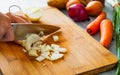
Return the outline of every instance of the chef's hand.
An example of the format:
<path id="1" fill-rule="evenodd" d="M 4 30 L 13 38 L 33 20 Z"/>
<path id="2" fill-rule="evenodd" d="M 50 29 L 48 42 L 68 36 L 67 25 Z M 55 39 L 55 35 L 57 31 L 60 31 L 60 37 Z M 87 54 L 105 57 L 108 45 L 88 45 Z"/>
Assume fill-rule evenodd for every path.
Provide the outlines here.
<path id="1" fill-rule="evenodd" d="M 13 31 L 10 20 L 8 17 L 9 16 L 3 15 L 5 14 L 0 13 L 0 41 L 13 41 L 14 39 L 14 35 Z"/>

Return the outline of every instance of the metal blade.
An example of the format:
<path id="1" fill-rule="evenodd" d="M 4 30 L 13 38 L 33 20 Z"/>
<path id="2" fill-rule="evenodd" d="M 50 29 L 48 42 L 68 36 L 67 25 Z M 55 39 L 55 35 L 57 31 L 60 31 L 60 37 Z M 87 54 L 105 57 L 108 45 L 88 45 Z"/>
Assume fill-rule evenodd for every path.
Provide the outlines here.
<path id="1" fill-rule="evenodd" d="M 48 35 L 60 29 L 60 27 L 51 25 L 44 24 L 38 23 L 12 23 L 11 25 L 13 26 L 14 30 L 15 40 L 24 40 L 26 35 L 29 34 L 36 33 L 34 34 L 39 34 L 41 30 L 42 31 L 44 32 L 44 35 Z"/>

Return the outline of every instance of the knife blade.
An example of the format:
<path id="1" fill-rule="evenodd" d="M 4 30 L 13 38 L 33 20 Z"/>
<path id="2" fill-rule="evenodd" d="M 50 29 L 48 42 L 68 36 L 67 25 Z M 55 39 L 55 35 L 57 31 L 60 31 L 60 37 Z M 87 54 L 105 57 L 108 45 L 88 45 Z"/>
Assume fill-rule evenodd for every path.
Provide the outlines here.
<path id="1" fill-rule="evenodd" d="M 13 23 L 11 24 L 14 30 L 15 40 L 24 40 L 26 35 L 29 34 L 36 33 L 34 34 L 39 34 L 41 30 L 43 33 L 44 31 L 44 35 L 48 35 L 60 29 L 60 27 L 52 25 L 45 24 L 37 23 Z"/>

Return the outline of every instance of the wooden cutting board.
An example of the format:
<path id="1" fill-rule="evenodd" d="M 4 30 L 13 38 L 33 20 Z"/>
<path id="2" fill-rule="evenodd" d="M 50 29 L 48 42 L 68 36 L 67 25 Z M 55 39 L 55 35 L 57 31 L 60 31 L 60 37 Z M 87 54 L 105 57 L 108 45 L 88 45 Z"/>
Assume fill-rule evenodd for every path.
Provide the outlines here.
<path id="1" fill-rule="evenodd" d="M 69 18 L 67 17 L 61 12 L 57 9 L 56 8 L 46 7 L 47 8 L 43 8 L 43 14 L 40 20 L 42 24 L 43 23 L 57 25 L 61 27 L 61 29 L 55 33 L 53 35 L 58 35 L 60 39 L 58 43 L 57 41 L 56 44 L 58 44 L 62 47 L 63 47 L 67 48 L 67 52 L 63 58 L 59 60 L 55 61 L 43 60 L 45 61 L 39 62 L 29 58 L 29 56 L 25 55 L 27 54 L 23 52 L 22 47 L 13 43 L 0 43 L 0 67 L 4 75 L 73 75 L 77 74 L 84 75 L 92 75 L 97 74 L 101 72 L 109 70 L 116 66 L 116 64 L 118 60 L 115 55 L 114 55 L 108 50 L 101 45 L 81 28 L 77 25 Z M 48 43 L 55 43 L 53 42 L 51 37 L 52 35 L 50 35 L 47 40 Z"/>

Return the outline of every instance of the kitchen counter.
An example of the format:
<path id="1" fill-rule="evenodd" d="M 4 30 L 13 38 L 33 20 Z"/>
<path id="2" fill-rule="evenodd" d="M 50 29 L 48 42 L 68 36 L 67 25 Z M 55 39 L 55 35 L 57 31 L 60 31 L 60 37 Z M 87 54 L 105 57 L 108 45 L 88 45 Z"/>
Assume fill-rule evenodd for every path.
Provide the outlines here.
<path id="1" fill-rule="evenodd" d="M 18 1 L 14 0 L 10 1 L 6 0 L 1 0 L 0 3 L 0 11 L 4 13 L 7 12 L 8 12 L 9 7 L 12 5 L 16 5 L 20 6 L 23 10 L 26 8 L 30 7 L 28 6 L 42 7 L 47 6 L 46 1 L 48 0 L 35 0 L 37 1 L 33 0 L 28 0 L 30 1 L 24 0 L 16 0 Z M 107 13 L 107 18 L 111 19 L 112 21 L 113 17 L 113 11 L 112 6 L 109 6 L 111 5 L 107 3 L 108 0 L 105 2 L 105 6 L 104 9 Z M 79 26 L 83 28 L 83 30 L 85 30 L 86 24 L 91 23 L 89 22 L 93 20 L 94 20 L 94 18 L 90 18 L 90 21 L 84 21 L 87 23 L 85 24 L 84 22 L 76 22 Z M 109 49 L 113 54 L 117 55 L 116 50 L 114 49 L 116 49 L 115 45 L 115 41 L 113 40 L 111 44 Z M 109 71 L 98 74 L 99 75 L 114 75 L 116 70 L 116 68 L 113 69 Z M 93 38 L 95 38 L 98 42 L 100 38 L 99 39 L 100 36 L 99 33 L 93 36 Z M 67 13 L 66 10 L 60 10 L 67 16 L 69 15 Z M 1 73 L 0 75 L 2 75 Z"/>

